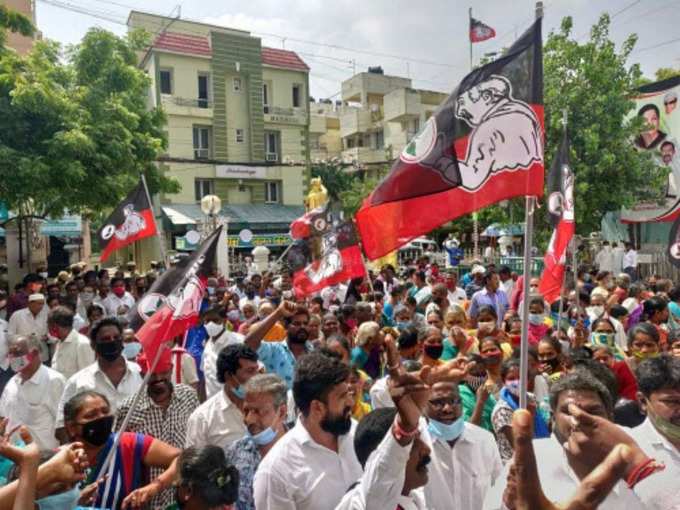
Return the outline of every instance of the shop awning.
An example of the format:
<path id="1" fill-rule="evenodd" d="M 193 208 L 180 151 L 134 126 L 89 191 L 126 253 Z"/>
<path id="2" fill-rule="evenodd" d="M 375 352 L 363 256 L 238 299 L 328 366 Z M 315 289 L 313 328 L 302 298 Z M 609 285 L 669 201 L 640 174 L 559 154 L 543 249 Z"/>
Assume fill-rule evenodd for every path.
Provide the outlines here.
<path id="1" fill-rule="evenodd" d="M 40 233 L 45 236 L 66 237 L 81 237 L 82 231 L 82 221 L 80 216 L 65 216 L 59 219 L 48 219 L 41 224 Z M 0 227 L 0 237 L 5 237 L 5 230 Z"/>

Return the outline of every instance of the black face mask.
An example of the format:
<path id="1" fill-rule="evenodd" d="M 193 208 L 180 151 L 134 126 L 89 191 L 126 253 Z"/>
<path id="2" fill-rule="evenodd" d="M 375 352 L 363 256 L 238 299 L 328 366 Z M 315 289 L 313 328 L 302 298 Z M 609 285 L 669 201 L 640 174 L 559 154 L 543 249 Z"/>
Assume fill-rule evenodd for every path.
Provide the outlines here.
<path id="1" fill-rule="evenodd" d="M 309 337 L 307 330 L 301 328 L 293 335 L 288 334 L 288 339 L 290 343 L 297 344 L 305 344 Z"/>
<path id="2" fill-rule="evenodd" d="M 172 383 L 168 380 L 164 380 L 155 381 L 147 385 L 147 392 L 150 397 L 159 397 L 163 395 L 168 392 L 172 392 L 173 388 Z"/>
<path id="3" fill-rule="evenodd" d="M 427 356 L 433 359 L 439 359 L 443 352 L 443 345 L 425 345 L 423 349 Z"/>
<path id="4" fill-rule="evenodd" d="M 121 354 L 123 350 L 123 344 L 122 339 L 109 342 L 101 342 L 96 344 L 95 349 L 96 353 L 100 356 L 105 360 L 111 362 L 116 360 Z"/>
<path id="5" fill-rule="evenodd" d="M 86 423 L 82 425 L 82 436 L 84 441 L 94 446 L 101 446 L 105 444 L 111 434 L 113 426 L 114 418 L 113 416 L 107 416 Z"/>
<path id="6" fill-rule="evenodd" d="M 347 414 L 345 418 L 345 414 L 333 417 L 328 412 L 322 421 L 321 420 L 320 426 L 323 430 L 337 437 L 338 436 L 346 434 L 351 430 L 351 414 Z"/>

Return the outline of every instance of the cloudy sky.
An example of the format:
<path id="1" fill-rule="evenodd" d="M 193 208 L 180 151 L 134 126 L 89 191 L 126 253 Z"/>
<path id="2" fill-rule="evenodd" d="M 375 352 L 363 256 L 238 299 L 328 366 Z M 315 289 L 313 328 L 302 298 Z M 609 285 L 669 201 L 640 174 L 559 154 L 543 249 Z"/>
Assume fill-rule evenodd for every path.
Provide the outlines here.
<path id="1" fill-rule="evenodd" d="M 386 73 L 411 77 L 418 88 L 449 91 L 469 69 L 468 8 L 474 3 L 473 16 L 496 29 L 497 38 L 474 46 L 475 59 L 506 46 L 531 23 L 534 13 L 534 0 L 418 0 L 212 0 L 185 0 L 173 8 L 173 1 L 160 0 L 37 0 L 37 23 L 44 36 L 66 43 L 77 43 L 89 27 L 99 26 L 121 34 L 125 32 L 125 21 L 131 8 L 167 15 L 176 15 L 181 6 L 181 17 L 246 30 L 262 38 L 264 45 L 296 50 L 311 67 L 311 93 L 317 98 L 338 96 L 341 81 L 352 76 L 353 70 L 362 71 L 370 65 L 381 65 Z M 658 67 L 680 67 L 680 37 L 676 34 L 680 21 L 680 0 L 545 0 L 544 34 L 556 28 L 565 15 L 574 17 L 574 35 L 583 40 L 587 39 L 590 27 L 604 11 L 613 16 L 612 37 L 619 44 L 631 33 L 637 33 L 640 39 L 630 61 L 642 63 L 644 73 L 651 77 Z"/>

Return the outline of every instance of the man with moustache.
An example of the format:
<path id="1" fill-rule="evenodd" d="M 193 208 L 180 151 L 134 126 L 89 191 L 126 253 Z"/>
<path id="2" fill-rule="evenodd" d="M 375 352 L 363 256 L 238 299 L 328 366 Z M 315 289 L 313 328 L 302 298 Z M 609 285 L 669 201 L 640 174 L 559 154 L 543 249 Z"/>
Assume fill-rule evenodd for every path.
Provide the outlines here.
<path id="1" fill-rule="evenodd" d="M 293 396 L 300 415 L 294 427 L 279 440 L 264 458 L 259 466 L 254 479 L 254 493 L 255 507 L 259 510 L 333 510 L 353 483 L 363 474 L 354 449 L 354 436 L 355 422 L 350 418 L 354 401 L 347 381 L 351 370 L 338 359 L 319 353 L 311 353 L 300 358 L 297 362 L 293 387 Z"/>

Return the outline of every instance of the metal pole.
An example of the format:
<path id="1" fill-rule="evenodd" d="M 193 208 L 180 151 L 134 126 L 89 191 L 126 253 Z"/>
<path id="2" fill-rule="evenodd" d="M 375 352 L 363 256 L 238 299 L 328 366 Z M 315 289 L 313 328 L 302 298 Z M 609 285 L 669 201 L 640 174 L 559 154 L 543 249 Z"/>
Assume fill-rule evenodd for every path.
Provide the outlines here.
<path id="1" fill-rule="evenodd" d="M 472 72 L 473 68 L 473 45 L 472 40 L 470 36 L 470 30 L 469 30 L 472 25 L 472 7 L 470 7 L 469 10 L 469 18 L 468 31 L 469 47 L 470 69 Z"/>
<path id="2" fill-rule="evenodd" d="M 559 330 L 562 319 L 562 315 L 564 308 L 564 293 L 566 285 L 566 270 L 563 274 L 561 287 L 560 290 L 560 300 L 558 314 L 558 328 Z M 567 127 L 568 119 L 568 111 L 565 107 L 562 112 L 563 114 L 562 121 L 564 133 L 565 138 L 566 136 Z M 566 253 L 565 255 L 565 266 L 566 264 Z M 560 168 L 560 176 L 562 172 Z M 573 237 L 572 239 L 572 247 L 573 245 Z M 575 268 L 572 269 L 575 271 Z"/>
<path id="3" fill-rule="evenodd" d="M 160 229 L 159 229 L 150 195 L 144 173 L 139 173 L 142 181 L 146 196 L 150 206 L 157 234 L 157 238 L 159 242 L 159 246 L 161 258 L 163 262 L 163 266 L 167 268 L 167 264 L 165 248 Z"/>

